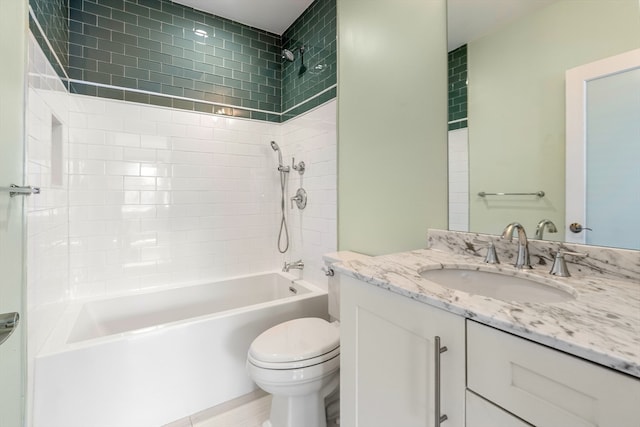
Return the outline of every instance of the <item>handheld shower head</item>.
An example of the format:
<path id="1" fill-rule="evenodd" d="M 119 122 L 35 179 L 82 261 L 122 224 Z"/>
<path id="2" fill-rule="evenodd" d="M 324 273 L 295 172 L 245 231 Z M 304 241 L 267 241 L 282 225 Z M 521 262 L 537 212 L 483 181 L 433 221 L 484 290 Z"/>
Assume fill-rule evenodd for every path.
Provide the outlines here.
<path id="1" fill-rule="evenodd" d="M 280 149 L 278 145 L 275 141 L 271 141 L 270 144 L 271 144 L 271 148 L 278 154 L 279 170 L 283 170 L 284 166 L 282 160 L 282 155 Z"/>

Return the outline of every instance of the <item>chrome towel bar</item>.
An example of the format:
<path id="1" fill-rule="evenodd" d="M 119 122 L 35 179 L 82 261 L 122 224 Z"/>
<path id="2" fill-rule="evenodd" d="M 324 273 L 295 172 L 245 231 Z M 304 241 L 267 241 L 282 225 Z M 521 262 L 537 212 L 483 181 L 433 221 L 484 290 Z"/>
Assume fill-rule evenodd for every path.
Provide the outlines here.
<path id="1" fill-rule="evenodd" d="M 28 196 L 32 194 L 40 194 L 40 187 L 24 186 L 19 186 L 12 184 L 8 187 L 0 187 L 0 191 L 9 192 L 10 197 L 14 197 L 17 195 L 24 195 Z"/>
<path id="2" fill-rule="evenodd" d="M 540 197 L 544 197 L 546 192 L 542 191 L 525 193 L 507 193 L 503 192 L 495 193 L 490 193 L 482 191 L 478 193 L 478 196 L 482 197 L 494 195 L 497 196 L 525 196 L 530 195 Z"/>

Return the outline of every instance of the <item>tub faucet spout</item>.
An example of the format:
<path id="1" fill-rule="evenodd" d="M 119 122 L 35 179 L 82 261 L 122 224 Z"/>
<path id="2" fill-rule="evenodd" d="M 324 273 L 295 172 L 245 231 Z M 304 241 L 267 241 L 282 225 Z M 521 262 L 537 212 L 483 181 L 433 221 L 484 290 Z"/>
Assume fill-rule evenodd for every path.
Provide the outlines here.
<path id="1" fill-rule="evenodd" d="M 507 225 L 504 230 L 501 237 L 503 239 L 507 238 L 510 242 L 513 237 L 514 231 L 518 231 L 518 249 L 516 261 L 514 266 L 519 269 L 532 269 L 528 247 L 528 240 L 523 226 L 516 222 L 514 222 Z"/>
<path id="2" fill-rule="evenodd" d="M 282 270 L 283 272 L 287 272 L 291 269 L 298 269 L 302 270 L 304 267 L 304 263 L 302 260 L 298 260 L 290 263 L 284 262 L 284 264 Z"/>

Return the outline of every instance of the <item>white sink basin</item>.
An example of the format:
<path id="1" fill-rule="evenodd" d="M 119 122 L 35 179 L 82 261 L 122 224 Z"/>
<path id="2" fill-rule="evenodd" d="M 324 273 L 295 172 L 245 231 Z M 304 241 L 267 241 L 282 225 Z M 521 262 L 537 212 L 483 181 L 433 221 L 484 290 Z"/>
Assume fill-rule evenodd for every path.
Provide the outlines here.
<path id="1" fill-rule="evenodd" d="M 575 299 L 573 290 L 565 285 L 554 286 L 542 283 L 528 277 L 507 275 L 496 272 L 482 271 L 474 269 L 447 268 L 427 270 L 420 273 L 421 277 L 445 287 L 462 291 L 470 294 L 487 296 L 493 298 L 508 301 L 540 303 L 559 302 Z"/>

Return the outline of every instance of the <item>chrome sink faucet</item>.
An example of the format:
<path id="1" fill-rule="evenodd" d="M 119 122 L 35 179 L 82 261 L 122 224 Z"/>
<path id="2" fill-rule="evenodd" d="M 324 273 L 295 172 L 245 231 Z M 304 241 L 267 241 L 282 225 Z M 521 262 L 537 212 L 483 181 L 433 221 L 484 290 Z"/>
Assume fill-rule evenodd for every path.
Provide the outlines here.
<path id="1" fill-rule="evenodd" d="M 520 223 L 514 222 L 506 226 L 501 236 L 502 239 L 507 239 L 511 241 L 513 237 L 514 231 L 518 231 L 518 249 L 516 261 L 514 266 L 519 269 L 532 269 L 528 247 L 528 242 L 524 227 Z"/>
<path id="2" fill-rule="evenodd" d="M 290 263 L 284 262 L 284 264 L 282 270 L 283 272 L 287 272 L 291 269 L 296 269 L 303 270 L 304 266 L 304 262 L 302 260 L 298 260 Z"/>
<path id="3" fill-rule="evenodd" d="M 536 227 L 535 239 L 541 240 L 543 239 L 543 235 L 545 228 L 546 227 L 549 233 L 557 233 L 557 230 L 558 231 L 556 226 L 551 220 L 547 219 L 542 219 L 544 220 L 539 221 Z"/>

